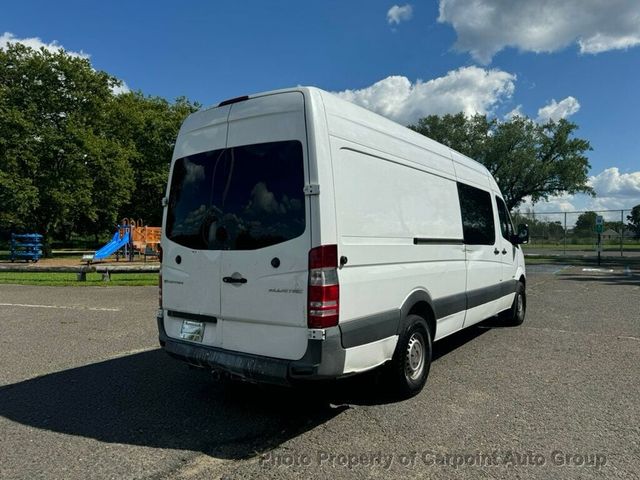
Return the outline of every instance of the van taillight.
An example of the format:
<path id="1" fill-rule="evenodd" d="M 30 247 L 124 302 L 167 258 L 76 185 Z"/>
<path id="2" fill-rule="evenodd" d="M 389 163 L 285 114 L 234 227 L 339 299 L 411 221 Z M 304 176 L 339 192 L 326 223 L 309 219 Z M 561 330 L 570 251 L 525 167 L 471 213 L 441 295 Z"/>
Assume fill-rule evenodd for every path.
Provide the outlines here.
<path id="1" fill-rule="evenodd" d="M 308 301 L 308 328 L 326 328 L 338 325 L 339 309 L 339 286 L 337 268 L 338 264 L 337 245 L 326 245 L 311 249 L 309 253 L 309 278 Z"/>

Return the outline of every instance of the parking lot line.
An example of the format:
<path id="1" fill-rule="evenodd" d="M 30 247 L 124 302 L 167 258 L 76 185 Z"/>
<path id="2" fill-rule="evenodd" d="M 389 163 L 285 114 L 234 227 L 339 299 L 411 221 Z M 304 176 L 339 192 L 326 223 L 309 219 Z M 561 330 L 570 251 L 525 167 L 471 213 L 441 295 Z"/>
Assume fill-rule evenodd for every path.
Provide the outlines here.
<path id="1" fill-rule="evenodd" d="M 118 308 L 95 307 L 73 306 L 46 305 L 29 304 L 9 303 L 0 303 L 0 306 L 18 307 L 33 308 L 63 309 L 74 310 L 106 311 L 113 312 L 117 312 L 121 310 Z"/>
<path id="2" fill-rule="evenodd" d="M 600 333 L 589 333 L 559 329 L 546 328 L 527 326 L 520 327 L 529 330 L 534 330 L 543 332 L 554 333 L 561 333 L 568 334 L 574 336 L 586 336 L 603 337 L 607 337 L 619 339 L 626 339 L 631 340 L 640 341 L 640 337 L 631 336 L 627 335 L 611 335 Z"/>

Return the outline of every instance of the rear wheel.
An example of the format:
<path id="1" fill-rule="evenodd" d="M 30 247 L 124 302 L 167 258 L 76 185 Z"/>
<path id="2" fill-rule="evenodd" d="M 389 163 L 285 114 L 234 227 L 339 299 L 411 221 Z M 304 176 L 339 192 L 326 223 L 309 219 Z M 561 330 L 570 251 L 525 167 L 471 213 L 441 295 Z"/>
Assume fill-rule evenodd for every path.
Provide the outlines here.
<path id="1" fill-rule="evenodd" d="M 514 299 L 511 308 L 502 314 L 502 319 L 506 325 L 517 326 L 522 324 L 525 318 L 526 310 L 526 293 L 524 284 L 522 282 L 518 282 Z"/>
<path id="2" fill-rule="evenodd" d="M 432 352 L 432 339 L 426 323 L 422 317 L 415 315 L 409 315 L 406 320 L 406 327 L 399 338 L 393 358 L 388 367 L 388 377 L 389 383 L 396 395 L 401 398 L 409 398 L 420 392 L 426 383 L 430 367 Z"/>

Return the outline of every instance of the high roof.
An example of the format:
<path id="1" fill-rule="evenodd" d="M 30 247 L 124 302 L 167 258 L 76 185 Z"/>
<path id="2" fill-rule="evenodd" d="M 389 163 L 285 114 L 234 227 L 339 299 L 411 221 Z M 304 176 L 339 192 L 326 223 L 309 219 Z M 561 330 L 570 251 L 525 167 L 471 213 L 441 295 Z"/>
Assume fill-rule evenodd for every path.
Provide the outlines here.
<path id="1" fill-rule="evenodd" d="M 226 99 L 219 103 L 201 110 L 194 115 L 220 107 L 220 104 L 227 104 L 237 101 L 288 92 L 301 92 L 309 99 L 322 98 L 323 108 L 330 112 L 338 113 L 348 111 L 369 125 L 405 141 L 427 149 L 444 157 L 452 159 L 454 163 L 464 166 L 489 178 L 489 182 L 497 188 L 495 181 L 484 165 L 452 149 L 372 111 L 347 101 L 330 92 L 311 86 L 300 86 L 262 92 L 232 99 Z"/>

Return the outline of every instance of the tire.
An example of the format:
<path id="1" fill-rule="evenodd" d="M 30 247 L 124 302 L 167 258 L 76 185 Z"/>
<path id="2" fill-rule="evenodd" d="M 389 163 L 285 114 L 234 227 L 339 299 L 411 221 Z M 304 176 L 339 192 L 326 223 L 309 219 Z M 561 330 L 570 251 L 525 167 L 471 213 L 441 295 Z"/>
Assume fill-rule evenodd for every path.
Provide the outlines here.
<path id="1" fill-rule="evenodd" d="M 502 318 L 505 325 L 513 326 L 517 326 L 522 324 L 525 318 L 526 312 L 526 293 L 524 284 L 522 282 L 518 282 L 513 303 L 510 309 L 502 313 Z"/>
<path id="2" fill-rule="evenodd" d="M 399 337 L 395 352 L 391 361 L 387 367 L 387 379 L 394 395 L 400 399 L 407 399 L 419 393 L 423 388 L 427 379 L 430 367 L 432 355 L 432 342 L 431 335 L 424 319 L 417 315 L 409 315 L 406 319 L 406 327 Z"/>

